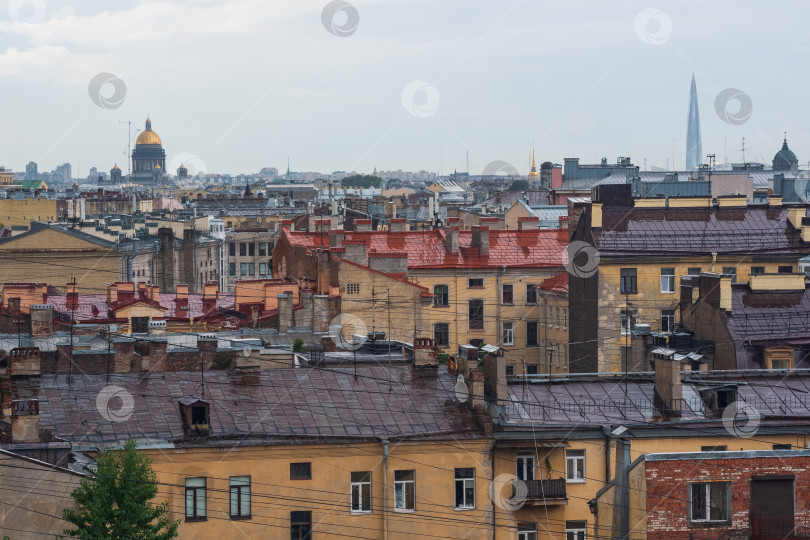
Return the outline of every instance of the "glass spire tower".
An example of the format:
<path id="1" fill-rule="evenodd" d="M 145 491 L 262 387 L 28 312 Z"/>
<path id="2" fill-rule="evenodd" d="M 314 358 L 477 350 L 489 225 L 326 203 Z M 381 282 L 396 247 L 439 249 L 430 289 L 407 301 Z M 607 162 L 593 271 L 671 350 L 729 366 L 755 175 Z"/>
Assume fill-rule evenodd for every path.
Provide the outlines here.
<path id="1" fill-rule="evenodd" d="M 695 79 L 693 73 L 691 84 L 689 99 L 689 103 L 687 133 L 686 144 L 687 142 L 686 155 L 686 170 L 697 170 L 701 163 L 702 150 L 699 113 Z"/>

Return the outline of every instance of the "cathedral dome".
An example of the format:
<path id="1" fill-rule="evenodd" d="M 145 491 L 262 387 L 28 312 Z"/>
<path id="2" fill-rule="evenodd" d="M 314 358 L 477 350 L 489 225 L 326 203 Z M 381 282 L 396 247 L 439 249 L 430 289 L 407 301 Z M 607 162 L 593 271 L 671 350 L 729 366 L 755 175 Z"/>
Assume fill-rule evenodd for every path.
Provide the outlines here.
<path id="1" fill-rule="evenodd" d="M 794 165 L 798 166 L 798 160 L 795 154 L 789 148 L 785 137 L 781 150 L 777 152 L 773 159 L 772 166 L 773 170 L 790 170 Z"/>
<path id="2" fill-rule="evenodd" d="M 136 141 L 136 145 L 161 145 L 162 141 L 156 132 L 152 131 L 151 126 L 151 120 L 147 118 L 145 126 L 145 130 L 138 136 Z"/>

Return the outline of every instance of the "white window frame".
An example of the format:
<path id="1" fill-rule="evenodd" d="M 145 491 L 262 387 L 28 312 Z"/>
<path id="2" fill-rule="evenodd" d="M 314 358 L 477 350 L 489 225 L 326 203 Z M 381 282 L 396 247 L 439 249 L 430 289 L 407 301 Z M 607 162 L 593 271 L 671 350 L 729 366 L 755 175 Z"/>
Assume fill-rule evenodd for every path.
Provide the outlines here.
<path id="1" fill-rule="evenodd" d="M 531 529 L 525 526 L 522 527 L 519 525 L 517 536 L 517 540 L 537 540 L 537 534 L 536 525 Z"/>
<path id="2" fill-rule="evenodd" d="M 716 482 L 693 482 L 687 483 L 688 489 L 688 522 L 699 524 L 712 524 L 729 523 L 732 516 L 732 494 L 730 488 L 730 482 L 724 481 Z M 727 517 L 725 519 L 715 520 L 711 520 L 711 485 L 720 483 L 724 488 L 724 511 Z M 706 505 L 704 509 L 706 518 L 702 519 L 695 519 L 693 515 L 694 508 L 693 505 L 693 486 L 703 486 Z"/>
<path id="3" fill-rule="evenodd" d="M 416 500 L 415 491 L 415 470 L 404 470 L 398 472 L 409 472 L 413 475 L 411 479 L 407 480 L 395 480 L 394 485 L 394 508 L 395 512 L 415 512 L 415 504 Z M 407 499 L 406 494 L 408 485 L 410 485 L 411 492 L 413 493 L 413 507 L 409 508 L 407 506 Z M 396 477 L 396 471 L 395 472 L 395 479 Z"/>
<path id="4" fill-rule="evenodd" d="M 523 481 L 531 481 L 535 479 L 535 456 L 533 451 L 518 451 L 516 454 L 516 478 Z"/>
<path id="5" fill-rule="evenodd" d="M 584 449 L 566 449 L 565 453 L 566 483 L 586 483 L 586 453 Z M 581 466 L 577 467 L 578 462 Z"/>
<path id="6" fill-rule="evenodd" d="M 567 312 L 567 308 L 563 307 L 565 308 L 562 308 L 562 326 L 564 330 L 567 330 L 567 322 L 568 324 L 567 317 L 568 313 Z"/>
<path id="7" fill-rule="evenodd" d="M 475 481 L 476 483 L 476 478 L 475 469 L 473 469 L 473 474 L 472 478 L 454 478 L 454 504 L 456 509 L 466 510 L 475 508 L 476 488 Z M 456 498 L 456 494 L 459 488 L 460 484 L 462 491 L 464 501 L 461 505 L 457 504 Z M 466 491 L 471 485 L 472 489 L 472 501 L 467 501 Z M 456 470 L 454 474 L 459 474 Z"/>
<path id="8" fill-rule="evenodd" d="M 368 514 L 372 512 L 372 492 L 371 471 L 355 471 L 350 474 L 368 474 L 368 480 L 355 481 L 350 479 L 350 488 L 351 510 L 351 514 Z M 356 487 L 358 498 L 358 508 L 355 508 L 355 491 Z M 364 487 L 368 489 L 366 493 Z"/>
<path id="9" fill-rule="evenodd" d="M 502 321 L 502 345 L 514 345 L 514 323 L 510 321 Z"/>
<path id="10" fill-rule="evenodd" d="M 669 267 L 662 267 L 660 271 L 661 275 L 660 280 L 661 289 L 661 293 L 670 294 L 675 292 L 675 268 Z M 670 275 L 669 271 L 673 272 Z M 667 272 L 665 275 L 665 271 Z"/>
<path id="11" fill-rule="evenodd" d="M 664 318 L 666 317 L 668 321 L 668 328 L 666 332 L 672 333 L 674 329 L 675 323 L 675 310 L 661 310 L 661 331 L 664 332 L 663 325 Z M 670 312 L 666 315 L 665 312 Z"/>
<path id="12" fill-rule="evenodd" d="M 587 540 L 587 521 L 584 527 L 569 527 L 568 524 L 570 522 L 566 522 L 566 540 Z"/>
<path id="13" fill-rule="evenodd" d="M 627 315 L 626 310 L 622 309 L 620 313 L 621 313 L 621 326 L 620 330 L 622 336 L 627 335 L 632 332 L 633 328 L 638 324 L 638 311 L 634 309 L 629 309 L 630 321 L 630 328 L 627 328 Z"/>

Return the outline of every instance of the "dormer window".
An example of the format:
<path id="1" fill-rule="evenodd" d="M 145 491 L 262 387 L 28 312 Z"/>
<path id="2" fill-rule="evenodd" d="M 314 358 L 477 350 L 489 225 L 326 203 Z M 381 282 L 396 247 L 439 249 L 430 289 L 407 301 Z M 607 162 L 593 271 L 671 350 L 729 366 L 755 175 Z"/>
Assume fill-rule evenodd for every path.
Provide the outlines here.
<path id="1" fill-rule="evenodd" d="M 179 400 L 180 414 L 184 432 L 188 436 L 205 436 L 210 434 L 210 404 L 206 401 L 196 398 L 188 397 Z"/>
<path id="2" fill-rule="evenodd" d="M 705 388 L 699 392 L 705 406 L 705 412 L 706 416 L 711 416 L 718 417 L 722 415 L 726 408 L 730 406 L 736 402 L 738 397 L 737 386 L 721 386 L 723 387 Z"/>

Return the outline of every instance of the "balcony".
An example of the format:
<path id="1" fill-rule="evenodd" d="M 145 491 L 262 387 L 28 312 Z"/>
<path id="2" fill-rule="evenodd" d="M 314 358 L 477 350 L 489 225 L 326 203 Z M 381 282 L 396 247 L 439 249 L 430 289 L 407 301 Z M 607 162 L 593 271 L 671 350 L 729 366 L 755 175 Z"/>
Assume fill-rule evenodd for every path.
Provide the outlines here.
<path id="1" fill-rule="evenodd" d="M 562 505 L 567 504 L 566 486 L 566 482 L 564 478 L 558 479 L 536 480 L 525 481 L 527 491 L 524 505 L 529 506 L 556 505 Z"/>

